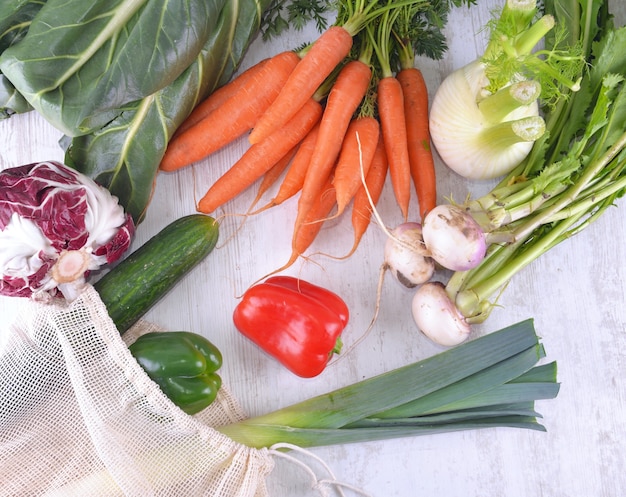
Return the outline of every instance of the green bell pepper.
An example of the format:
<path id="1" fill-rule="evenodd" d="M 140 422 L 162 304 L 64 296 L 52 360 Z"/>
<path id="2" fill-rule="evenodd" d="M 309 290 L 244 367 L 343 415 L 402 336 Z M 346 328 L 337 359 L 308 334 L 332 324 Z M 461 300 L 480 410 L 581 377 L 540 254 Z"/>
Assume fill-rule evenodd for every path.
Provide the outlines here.
<path id="1" fill-rule="evenodd" d="M 217 347 L 201 335 L 184 331 L 154 332 L 140 336 L 128 349 L 151 379 L 158 384 L 165 395 L 188 414 L 195 414 L 211 404 L 216 397 L 221 384 L 221 377 L 215 372 L 222 366 L 222 356 Z"/>

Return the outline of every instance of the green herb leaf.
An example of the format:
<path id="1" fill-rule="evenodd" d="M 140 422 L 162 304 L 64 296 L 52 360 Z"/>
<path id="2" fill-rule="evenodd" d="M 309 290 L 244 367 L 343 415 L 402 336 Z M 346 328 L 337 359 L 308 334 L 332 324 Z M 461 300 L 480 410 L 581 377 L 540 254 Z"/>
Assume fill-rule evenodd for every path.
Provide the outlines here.
<path id="1" fill-rule="evenodd" d="M 289 29 L 292 28 L 298 31 L 302 29 L 311 22 L 315 23 L 316 29 L 321 32 L 328 27 L 329 19 L 333 16 L 336 6 L 336 0 L 273 0 L 262 16 L 261 29 L 262 36 L 264 40 L 268 40 L 277 37 Z"/>

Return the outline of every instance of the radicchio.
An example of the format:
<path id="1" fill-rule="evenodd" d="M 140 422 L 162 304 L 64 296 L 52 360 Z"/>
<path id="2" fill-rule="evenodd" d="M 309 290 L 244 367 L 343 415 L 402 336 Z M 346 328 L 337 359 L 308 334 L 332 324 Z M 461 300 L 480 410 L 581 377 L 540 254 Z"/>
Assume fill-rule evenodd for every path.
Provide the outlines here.
<path id="1" fill-rule="evenodd" d="M 89 272 L 119 259 L 130 246 L 135 227 L 132 219 L 109 191 L 81 173 L 58 162 L 51 161 L 30 164 L 0 171 L 0 294 L 9 296 L 32 297 L 62 295 L 66 297 L 83 283 Z"/>

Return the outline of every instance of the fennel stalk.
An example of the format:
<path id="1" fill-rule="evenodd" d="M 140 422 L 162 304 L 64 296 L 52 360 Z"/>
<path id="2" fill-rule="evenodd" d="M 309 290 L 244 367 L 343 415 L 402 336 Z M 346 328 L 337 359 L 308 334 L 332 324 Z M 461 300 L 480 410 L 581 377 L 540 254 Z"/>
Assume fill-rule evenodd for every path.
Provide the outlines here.
<path id="1" fill-rule="evenodd" d="M 529 156 L 490 192 L 481 198 L 468 201 L 464 206 L 488 234 L 490 245 L 486 257 L 479 265 L 468 271 L 454 273 L 446 286 L 447 293 L 469 323 L 485 322 L 495 304 L 489 300 L 503 290 L 514 275 L 557 244 L 580 232 L 594 221 L 626 191 L 626 27 L 614 28 L 604 5 L 598 6 L 600 24 L 584 22 L 586 16 L 591 14 L 582 1 L 578 11 L 574 12 L 567 27 L 578 34 L 578 26 L 586 26 L 588 30 L 579 32 L 579 37 L 570 41 L 587 48 L 586 59 L 589 66 L 581 74 L 579 91 L 571 92 L 554 106 L 545 109 L 547 127 L 545 135 L 534 144 Z M 546 8 L 558 11 L 558 1 L 546 2 Z"/>

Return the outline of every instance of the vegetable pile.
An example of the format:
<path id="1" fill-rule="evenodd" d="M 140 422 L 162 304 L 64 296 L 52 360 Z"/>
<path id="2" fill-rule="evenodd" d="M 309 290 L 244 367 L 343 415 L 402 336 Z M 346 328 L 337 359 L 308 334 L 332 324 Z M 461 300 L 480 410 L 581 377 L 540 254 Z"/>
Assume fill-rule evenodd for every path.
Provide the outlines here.
<path id="1" fill-rule="evenodd" d="M 354 239 L 347 258 L 358 248 L 388 180 L 403 222 L 388 233 L 383 268 L 415 292 L 411 311 L 419 329 L 438 344 L 456 347 L 419 362 L 270 413 L 216 428 L 232 439 L 257 449 L 285 442 L 305 447 L 499 426 L 540 429 L 534 402 L 557 396 L 556 363 L 537 365 L 546 356 L 531 319 L 465 343 L 473 325 L 488 319 L 496 297 L 516 273 L 557 244 L 587 227 L 626 191 L 626 28 L 613 28 L 606 1 L 581 0 L 567 6 L 559 0 L 545 0 L 541 18 L 533 0 L 508 1 L 494 25 L 485 56 L 452 74 L 437 92 L 429 117 L 426 84 L 415 63 L 416 53 L 438 59 L 446 48 L 440 33 L 450 9 L 473 1 L 341 0 L 334 25 L 327 27 L 319 17 L 321 36 L 305 47 L 272 55 L 226 83 L 260 24 L 260 13 L 273 2 L 184 1 L 163 7 L 140 1 L 93 2 L 70 13 L 62 0 L 11 3 L 0 19 L 0 102 L 5 117 L 35 109 L 66 134 L 67 162 L 93 179 L 58 163 L 33 164 L 0 172 L 0 294 L 31 297 L 44 292 L 71 298 L 92 270 L 122 257 L 147 206 L 156 171 L 171 172 L 190 166 L 247 134 L 250 147 L 208 190 L 196 206 L 199 213 L 176 220 L 94 284 L 117 328 L 122 334 L 216 247 L 219 226 L 211 214 L 258 182 L 258 193 L 247 214 L 261 213 L 299 194 L 290 259 L 275 271 L 287 269 L 311 246 L 325 221 L 351 211 Z M 295 374 L 306 379 L 320 374 L 340 348 L 350 311 L 340 296 L 304 280 L 276 275 L 248 288 L 233 313 L 234 327 Z M 189 415 L 206 408 L 221 389 L 221 352 L 208 340 L 187 331 L 143 335 L 128 349 L 166 395 Z M 439 205 L 430 132 L 445 164 L 469 179 L 501 178 L 485 197 Z M 440 266 L 453 273 L 447 284 L 432 280 Z M 280 12 L 270 9 L 276 24 L 265 32 L 279 31 Z M 409 205 L 413 186 L 419 205 L 414 214 Z M 278 189 L 269 201 L 256 207 L 273 185 Z"/>
<path id="2" fill-rule="evenodd" d="M 0 12 L 0 117 L 6 117 L 34 109 L 67 135 L 62 144 L 66 149 L 65 162 L 108 188 L 137 223 L 142 220 L 150 200 L 158 167 L 168 142 L 176 129 L 199 101 L 231 78 L 253 37 L 258 33 L 261 15 L 271 0 L 244 0 L 236 2 L 221 0 L 178 0 L 164 4 L 142 0 L 97 0 L 86 3 L 60 0 L 34 1 L 11 0 L 4 3 Z"/>

